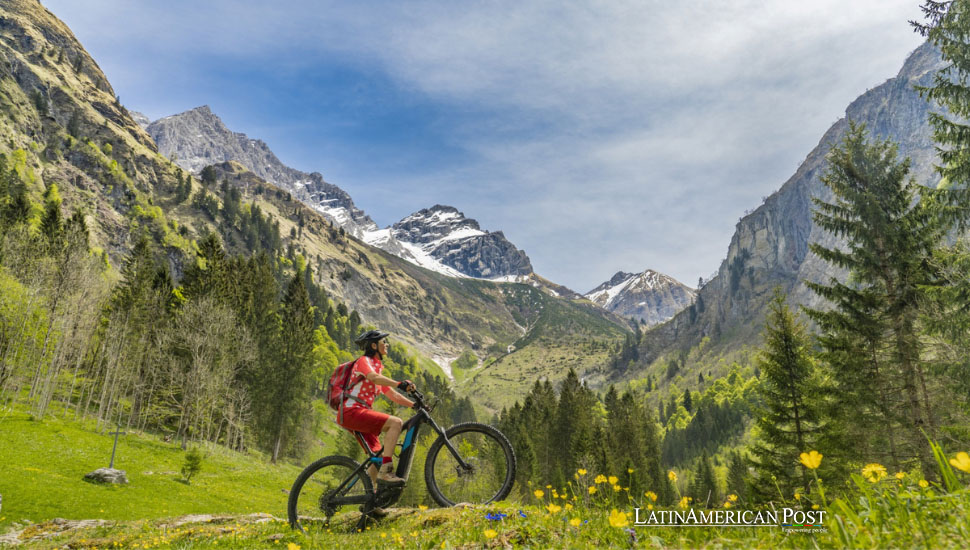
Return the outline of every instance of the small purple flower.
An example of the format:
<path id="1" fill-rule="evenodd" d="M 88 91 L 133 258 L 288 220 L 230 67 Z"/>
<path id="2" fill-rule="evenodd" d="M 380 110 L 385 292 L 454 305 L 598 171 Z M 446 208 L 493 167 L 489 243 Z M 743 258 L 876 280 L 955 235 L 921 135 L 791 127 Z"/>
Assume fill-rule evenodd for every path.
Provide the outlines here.
<path id="1" fill-rule="evenodd" d="M 487 513 L 485 517 L 490 520 L 493 521 L 500 521 L 507 517 L 507 514 L 498 512 L 496 513 Z"/>
<path id="2" fill-rule="evenodd" d="M 528 516 L 521 510 L 518 511 L 519 515 L 523 518 L 525 518 Z"/>

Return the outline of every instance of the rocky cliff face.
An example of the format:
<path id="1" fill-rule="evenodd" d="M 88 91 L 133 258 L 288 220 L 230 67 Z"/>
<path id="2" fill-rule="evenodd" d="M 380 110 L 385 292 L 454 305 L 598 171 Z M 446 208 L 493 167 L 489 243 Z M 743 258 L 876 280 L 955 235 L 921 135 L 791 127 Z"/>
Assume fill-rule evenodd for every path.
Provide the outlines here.
<path id="1" fill-rule="evenodd" d="M 491 279 L 511 278 L 532 274 L 532 267 L 528 256 L 507 240 L 502 232 L 483 231 L 476 220 L 467 218 L 455 208 L 448 206 L 436 205 L 410 215 L 391 227 L 390 234 L 409 249 L 414 256 L 428 256 L 459 273 L 476 278 Z"/>
<path id="2" fill-rule="evenodd" d="M 805 281 L 825 281 L 832 277 L 843 278 L 847 275 L 809 252 L 809 243 L 816 242 L 828 247 L 839 246 L 839 238 L 818 228 L 812 221 L 813 196 L 830 202 L 832 195 L 819 178 L 825 171 L 827 152 L 842 139 L 850 120 L 865 124 L 875 139 L 890 139 L 899 144 L 900 157 L 912 159 L 912 176 L 924 184 L 934 185 L 937 180 L 932 168 L 936 155 L 928 120 L 930 105 L 919 96 L 913 86 L 930 84 L 935 72 L 944 66 L 938 53 L 930 44 L 924 44 L 910 55 L 897 76 L 863 94 L 848 106 L 845 115 L 830 128 L 788 181 L 753 212 L 739 220 L 726 255 L 715 277 L 701 288 L 693 305 L 670 321 L 648 334 L 644 341 L 644 358 L 649 362 L 669 349 L 690 347 L 706 335 L 718 340 L 722 335 L 731 335 L 727 347 L 758 337 L 763 324 L 765 307 L 774 286 L 781 286 L 793 303 L 817 307 L 822 301 L 806 287 Z"/>
<path id="3" fill-rule="evenodd" d="M 251 139 L 244 134 L 229 130 L 207 105 L 164 118 L 147 125 L 146 129 L 156 141 L 160 152 L 168 156 L 184 169 L 197 173 L 207 166 L 228 161 L 238 162 L 266 181 L 292 193 L 294 197 L 313 208 L 357 238 L 418 265 L 450 276 L 492 279 L 531 274 L 531 265 L 527 256 L 508 241 L 501 232 L 482 231 L 475 220 L 466 218 L 454 208 L 437 206 L 413 214 L 389 228 L 381 229 L 363 212 L 356 208 L 350 196 L 340 188 L 325 181 L 319 173 L 305 173 L 284 165 L 262 140 Z"/>
<path id="4" fill-rule="evenodd" d="M 355 207 L 350 196 L 340 188 L 325 181 L 319 173 L 307 174 L 284 165 L 263 141 L 251 139 L 244 134 L 229 130 L 207 105 L 164 118 L 147 125 L 147 131 L 156 140 L 160 152 L 169 156 L 184 169 L 197 173 L 207 166 L 231 160 L 240 163 L 262 179 L 292 193 L 294 197 L 320 212 L 355 237 L 418 265 L 450 276 L 492 279 L 530 274 L 532 269 L 528 257 L 508 241 L 501 232 L 482 231 L 475 220 L 466 218 L 456 209 L 438 205 L 411 215 L 389 228 L 381 229 L 365 214 Z"/>
<path id="5" fill-rule="evenodd" d="M 637 274 L 618 272 L 608 281 L 587 293 L 585 297 L 600 306 L 624 318 L 632 317 L 650 326 L 666 321 L 692 303 L 695 294 L 694 290 L 666 275 L 650 270 Z"/>
<path id="6" fill-rule="evenodd" d="M 340 188 L 325 181 L 320 173 L 307 173 L 285 166 L 262 140 L 248 138 L 246 134 L 230 131 L 218 116 L 214 114 L 208 106 L 202 106 L 191 110 L 157 120 L 147 126 L 147 131 L 156 142 L 161 153 L 171 158 L 181 167 L 191 172 L 197 173 L 207 166 L 232 160 L 240 163 L 262 179 L 287 191 L 356 236 L 361 236 L 363 231 L 376 229 L 376 224 L 355 206 L 350 196 Z"/>

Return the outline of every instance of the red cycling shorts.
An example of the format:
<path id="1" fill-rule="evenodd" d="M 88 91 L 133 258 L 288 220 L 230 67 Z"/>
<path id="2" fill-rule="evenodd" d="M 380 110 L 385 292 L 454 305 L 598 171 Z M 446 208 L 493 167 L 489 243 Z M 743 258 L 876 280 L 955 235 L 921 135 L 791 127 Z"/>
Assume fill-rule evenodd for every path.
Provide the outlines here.
<path id="1" fill-rule="evenodd" d="M 381 432 L 383 427 L 390 415 L 372 409 L 361 407 L 346 407 L 343 412 L 343 422 L 342 427 L 350 431 L 360 432 L 368 445 L 374 452 L 378 452 L 382 447 L 378 437 Z"/>

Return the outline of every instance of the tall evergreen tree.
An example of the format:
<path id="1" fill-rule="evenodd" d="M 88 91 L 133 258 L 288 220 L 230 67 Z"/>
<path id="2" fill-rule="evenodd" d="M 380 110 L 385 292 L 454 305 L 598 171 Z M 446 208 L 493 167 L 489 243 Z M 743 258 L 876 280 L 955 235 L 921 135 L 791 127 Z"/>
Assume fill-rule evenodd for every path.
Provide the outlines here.
<path id="1" fill-rule="evenodd" d="M 59 249 L 62 243 L 64 234 L 64 222 L 61 210 L 61 199 L 56 185 L 52 183 L 46 189 L 44 195 L 44 213 L 41 219 L 41 231 L 45 237 L 49 247 L 53 250 Z"/>
<path id="2" fill-rule="evenodd" d="M 753 463 L 758 474 L 755 488 L 761 497 L 770 497 L 776 494 L 775 481 L 788 498 L 799 485 L 807 493 L 810 479 L 804 467 L 798 465 L 799 454 L 817 448 L 823 426 L 822 414 L 825 392 L 811 356 L 810 341 L 804 326 L 796 320 L 789 308 L 780 289 L 776 289 L 774 299 L 770 302 L 765 331 L 765 344 L 757 363 L 763 374 L 759 391 L 762 404 L 755 421 L 760 438 L 752 447 Z"/>
<path id="3" fill-rule="evenodd" d="M 894 467 L 916 458 L 928 476 L 936 469 L 927 438 L 938 437 L 928 382 L 919 318 L 926 287 L 938 283 L 929 260 L 954 221 L 944 206 L 952 195 L 945 189 L 929 189 L 918 185 L 909 175 L 910 160 L 897 161 L 896 146 L 885 140 L 870 143 L 864 126 L 851 125 L 842 143 L 830 153 L 829 167 L 822 179 L 835 196 L 832 204 L 815 198 L 814 220 L 820 227 L 847 240 L 847 249 L 824 247 L 816 243 L 810 247 L 817 256 L 851 273 L 846 284 L 832 278 L 828 284 L 808 284 L 811 289 L 834 305 L 832 310 L 808 310 L 821 329 L 825 360 L 832 365 L 839 392 L 844 399 L 841 424 L 852 443 L 845 448 L 872 451 L 887 447 Z"/>
<path id="4" fill-rule="evenodd" d="M 314 344 L 313 325 L 313 312 L 303 279 L 303 274 L 297 272 L 287 285 L 281 307 L 281 332 L 278 364 L 272 369 L 263 373 L 263 382 L 269 396 L 269 424 L 273 430 L 271 453 L 273 463 L 298 440 L 302 420 L 309 417 L 311 412 L 310 399 L 311 377 L 313 365 L 312 353 Z"/>

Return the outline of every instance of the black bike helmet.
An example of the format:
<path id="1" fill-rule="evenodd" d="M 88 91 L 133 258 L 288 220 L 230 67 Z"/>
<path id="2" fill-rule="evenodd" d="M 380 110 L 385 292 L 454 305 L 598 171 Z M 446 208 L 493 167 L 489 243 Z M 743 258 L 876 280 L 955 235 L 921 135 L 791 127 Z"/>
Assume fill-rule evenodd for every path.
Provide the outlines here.
<path id="1" fill-rule="evenodd" d="M 386 337 L 389 336 L 389 333 L 378 331 L 380 330 L 369 330 L 362 333 L 355 339 L 355 343 L 362 348 L 366 348 L 370 342 L 377 342 Z"/>

